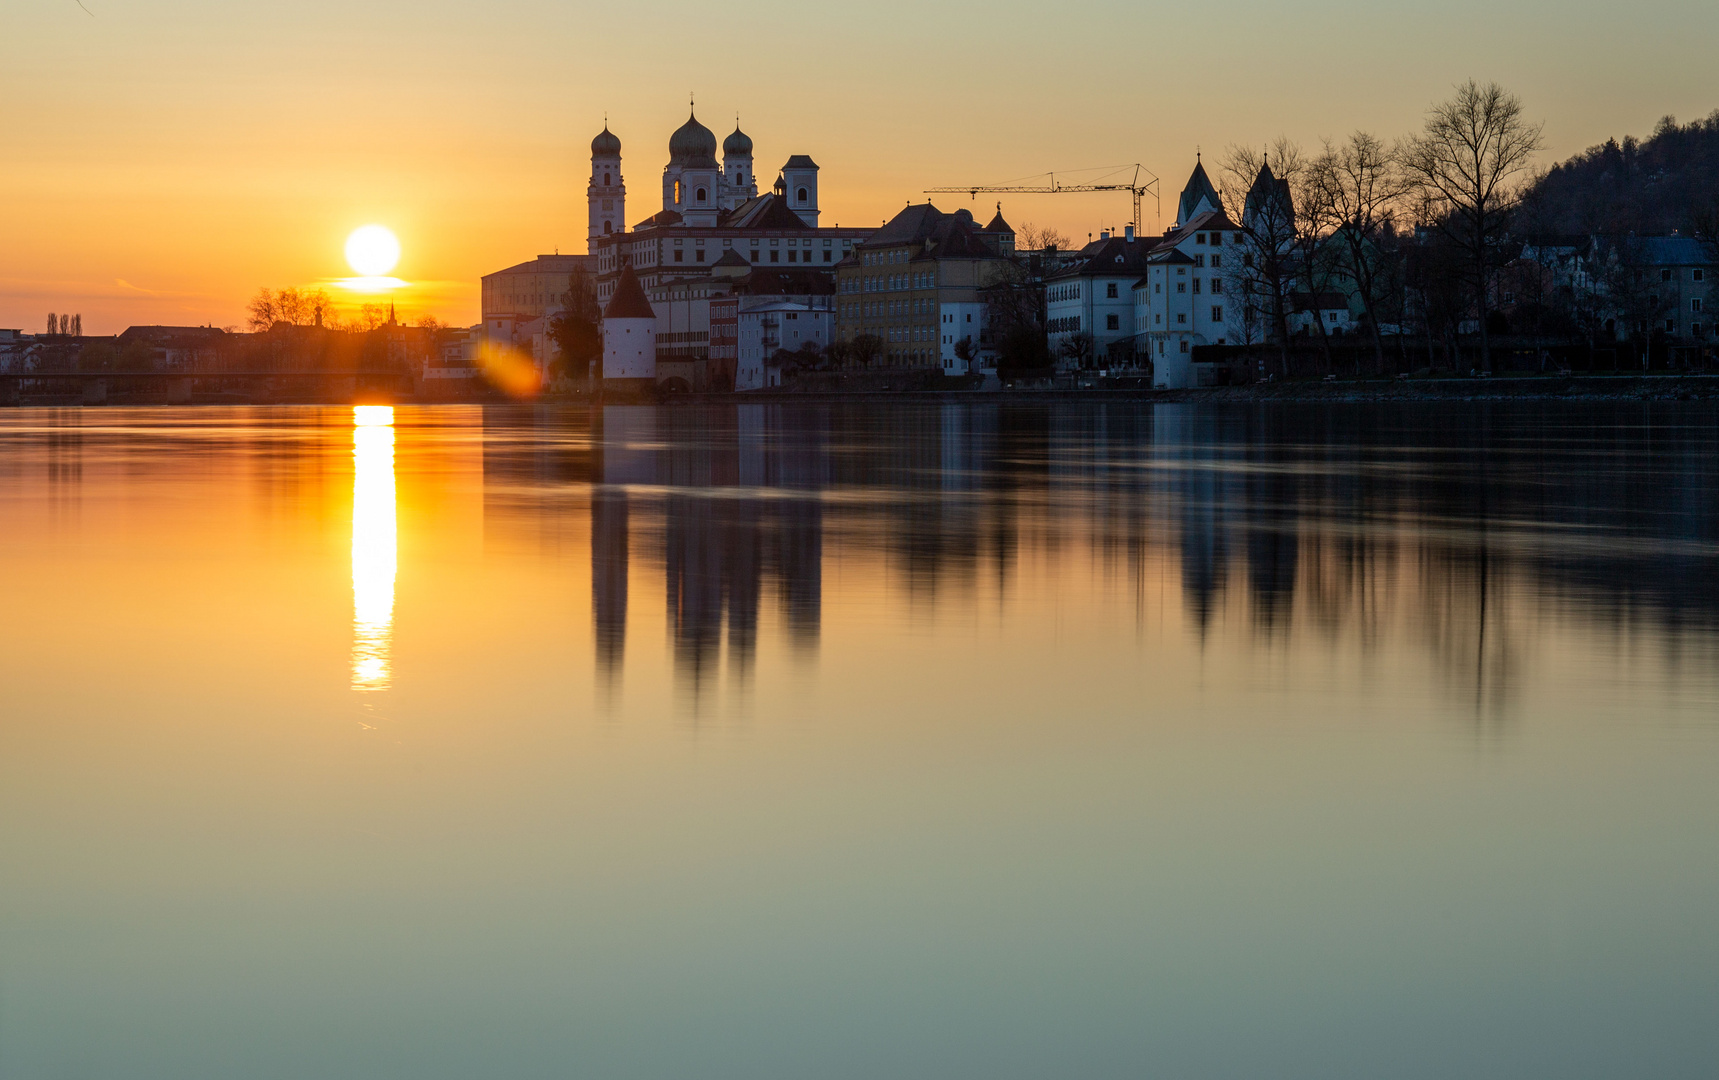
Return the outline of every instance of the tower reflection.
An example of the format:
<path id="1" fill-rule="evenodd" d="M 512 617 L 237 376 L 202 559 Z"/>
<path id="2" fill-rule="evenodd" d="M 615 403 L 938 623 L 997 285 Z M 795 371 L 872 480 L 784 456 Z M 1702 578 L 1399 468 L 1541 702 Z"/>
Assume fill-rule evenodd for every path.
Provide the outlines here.
<path id="1" fill-rule="evenodd" d="M 397 569 L 397 539 L 393 412 L 390 406 L 356 406 L 353 411 L 353 446 L 354 470 L 351 566 L 353 593 L 353 629 L 351 688 L 361 692 L 385 690 L 390 686 L 390 655 L 395 582 Z"/>

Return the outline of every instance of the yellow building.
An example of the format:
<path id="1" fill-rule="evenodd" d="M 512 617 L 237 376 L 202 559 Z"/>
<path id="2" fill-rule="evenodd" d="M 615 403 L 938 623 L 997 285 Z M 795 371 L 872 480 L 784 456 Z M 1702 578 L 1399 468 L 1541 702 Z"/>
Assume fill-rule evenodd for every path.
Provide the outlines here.
<path id="1" fill-rule="evenodd" d="M 864 241 L 837 268 L 837 339 L 851 344 L 868 334 L 881 343 L 878 361 L 893 366 L 922 367 L 937 366 L 950 373 L 966 373 L 956 349 L 966 339 L 974 355 L 989 351 L 983 290 L 1000 279 L 1011 264 L 1015 235 L 999 211 L 988 227 L 980 228 L 965 209 L 947 215 L 929 203 L 907 207 Z"/>

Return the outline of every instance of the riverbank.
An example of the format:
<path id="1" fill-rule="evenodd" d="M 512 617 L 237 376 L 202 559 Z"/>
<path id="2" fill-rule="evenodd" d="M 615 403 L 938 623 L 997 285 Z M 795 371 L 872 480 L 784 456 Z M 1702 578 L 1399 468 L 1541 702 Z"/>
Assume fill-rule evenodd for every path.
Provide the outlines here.
<path id="1" fill-rule="evenodd" d="M 1176 390 L 1137 388 L 1029 389 L 802 390 L 790 389 L 673 395 L 654 400 L 609 396 L 598 400 L 605 404 L 661 404 L 671 406 L 722 404 L 831 404 L 1072 402 L 1209 403 L 1325 403 L 1493 401 L 1666 401 L 1719 400 L 1719 374 L 1656 374 L 1648 375 L 1614 375 L 1294 380 Z M 493 395 L 464 400 L 367 390 L 357 394 L 314 394 L 246 393 L 241 389 L 172 398 L 156 387 L 86 393 L 19 394 L 16 385 L 0 387 L 0 406 L 47 407 L 105 406 L 348 405 L 356 403 L 517 405 L 516 400 Z M 590 405 L 594 399 L 582 394 L 552 394 L 533 399 L 537 404 Z"/>
<path id="2" fill-rule="evenodd" d="M 1134 401 L 1160 403 L 1336 403 L 1444 401 L 1541 400 L 1636 401 L 1719 400 L 1719 375 L 1556 376 L 1384 379 L 1294 380 L 1176 390 L 1142 389 L 1005 389 L 993 391 L 890 391 L 835 393 L 786 390 L 686 396 L 668 399 L 668 403 L 745 402 L 808 403 L 912 401 L 967 402 L 1062 401 Z"/>

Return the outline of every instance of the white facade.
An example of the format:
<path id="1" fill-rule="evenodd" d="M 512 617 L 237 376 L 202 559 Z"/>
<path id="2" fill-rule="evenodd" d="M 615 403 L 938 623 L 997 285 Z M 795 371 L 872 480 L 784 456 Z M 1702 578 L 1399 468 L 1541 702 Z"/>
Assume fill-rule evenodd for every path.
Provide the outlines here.
<path id="1" fill-rule="evenodd" d="M 974 362 L 983 367 L 989 357 L 981 355 L 980 344 L 987 326 L 986 304 L 976 302 L 946 302 L 940 304 L 939 353 L 944 373 L 952 375 L 968 374 L 970 366 L 957 355 L 956 347 L 964 339 L 970 340 Z M 995 351 L 987 347 L 986 354 Z"/>
<path id="2" fill-rule="evenodd" d="M 791 301 L 771 301 L 740 309 L 737 316 L 737 360 L 735 390 L 757 389 L 779 384 L 779 372 L 772 376 L 771 358 L 780 350 L 795 351 L 808 343 L 824 349 L 832 339 L 835 313 L 827 306 L 819 307 Z"/>
<path id="3" fill-rule="evenodd" d="M 1105 234 L 1082 250 L 1075 267 L 1045 281 L 1047 342 L 1061 367 L 1070 363 L 1062 354 L 1063 346 L 1078 334 L 1089 335 L 1092 341 L 1091 365 L 1102 368 L 1116 363 L 1131 364 L 1137 351 L 1134 287 L 1145 272 L 1148 259 L 1159 241 L 1136 238 L 1131 225 L 1121 237 Z"/>
<path id="4" fill-rule="evenodd" d="M 820 213 L 818 207 L 818 166 L 806 155 L 797 154 L 791 156 L 782 169 L 780 190 L 788 202 L 789 207 L 808 227 L 818 228 Z"/>
<path id="5" fill-rule="evenodd" d="M 657 373 L 655 319 L 629 318 L 605 318 L 602 325 L 604 356 L 602 374 L 603 379 L 648 379 L 654 381 Z"/>
<path id="6" fill-rule="evenodd" d="M 1239 306 L 1243 298 L 1236 273 L 1243 253 L 1242 234 L 1220 212 L 1205 211 L 1172 235 L 1151 255 L 1148 272 L 1133 292 L 1135 316 L 1154 365 L 1154 384 L 1168 388 L 1192 387 L 1198 381 L 1192 366 L 1191 349 L 1196 346 L 1239 343 L 1246 340 L 1240 325 L 1244 315 Z"/>

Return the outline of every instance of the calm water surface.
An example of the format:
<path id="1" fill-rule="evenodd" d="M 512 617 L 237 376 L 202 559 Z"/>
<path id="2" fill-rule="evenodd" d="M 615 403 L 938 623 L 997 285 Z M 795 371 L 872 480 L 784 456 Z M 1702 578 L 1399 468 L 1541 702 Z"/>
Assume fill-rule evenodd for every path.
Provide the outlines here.
<path id="1" fill-rule="evenodd" d="M 0 1078 L 29 1078 L 1710 1077 L 1719 1071 L 1719 409 L 1692 405 L 1225 408 L 1138 405 L 497 409 L 7 410 L 0 415 Z"/>

